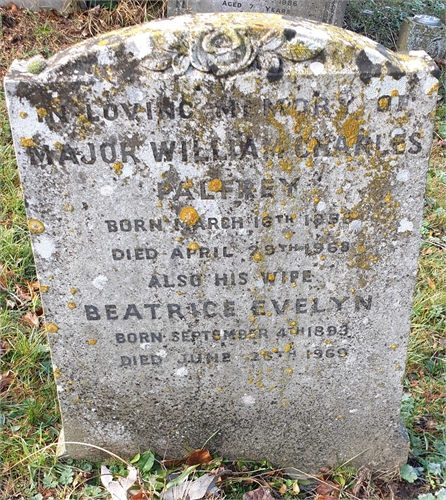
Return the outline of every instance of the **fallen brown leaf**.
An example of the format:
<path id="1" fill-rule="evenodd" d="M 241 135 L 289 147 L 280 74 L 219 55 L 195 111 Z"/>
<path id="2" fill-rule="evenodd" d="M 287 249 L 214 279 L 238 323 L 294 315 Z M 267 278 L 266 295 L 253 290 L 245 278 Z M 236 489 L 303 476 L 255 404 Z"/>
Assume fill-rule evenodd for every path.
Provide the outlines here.
<path id="1" fill-rule="evenodd" d="M 130 500 L 149 500 L 149 498 L 147 494 L 141 490 L 138 491 L 138 492 L 132 495 L 129 499 Z"/>
<path id="2" fill-rule="evenodd" d="M 0 393 L 5 392 L 9 387 L 12 383 L 14 379 L 14 374 L 10 371 L 9 371 L 2 374 L 0 374 Z"/>
<path id="3" fill-rule="evenodd" d="M 1 341 L 0 342 L 0 356 L 5 354 L 7 351 L 7 346 L 5 342 Z"/>
<path id="4" fill-rule="evenodd" d="M 357 481 L 351 493 L 355 496 L 359 496 L 360 492 L 364 487 L 365 491 L 370 480 L 371 474 L 370 470 L 366 468 L 364 468 L 359 471 L 359 474 L 357 474 Z"/>
<path id="5" fill-rule="evenodd" d="M 181 459 L 173 459 L 163 460 L 160 462 L 162 466 L 163 466 L 168 469 L 171 468 L 179 466 L 185 463 L 187 459 L 187 457 L 185 457 Z"/>
<path id="6" fill-rule="evenodd" d="M 16 294 L 19 299 L 23 301 L 28 301 L 32 298 L 30 292 L 29 294 L 29 290 L 25 289 L 22 285 L 18 284 L 15 285 L 16 289 Z"/>
<path id="7" fill-rule="evenodd" d="M 39 291 L 39 287 L 40 287 L 39 283 L 37 280 L 33 282 L 29 282 L 28 280 L 25 280 L 25 282 L 30 290 L 35 291 L 35 292 Z"/>
<path id="8" fill-rule="evenodd" d="M 8 299 L 6 301 L 6 308 L 9 309 L 15 309 L 16 305 L 16 303 L 15 302 Z"/>
<path id="9" fill-rule="evenodd" d="M 436 290 L 436 285 L 434 280 L 432 279 L 428 279 L 428 285 L 432 290 Z"/>
<path id="10" fill-rule="evenodd" d="M 31 327 L 31 328 L 36 327 L 39 325 L 39 320 L 38 315 L 32 312 L 28 312 L 22 316 L 22 320 Z"/>
<path id="11" fill-rule="evenodd" d="M 274 498 L 271 494 L 270 488 L 262 487 L 255 490 L 251 491 L 248 492 L 243 495 L 243 500 L 274 500 Z"/>
<path id="12" fill-rule="evenodd" d="M 283 495 L 285 494 L 287 490 L 287 486 L 284 484 L 283 484 L 278 491 L 279 493 L 279 494 Z"/>
<path id="13" fill-rule="evenodd" d="M 208 449 L 198 449 L 189 454 L 189 455 L 186 462 L 188 466 L 197 465 L 208 463 L 212 461 L 212 457 Z"/>
<path id="14" fill-rule="evenodd" d="M 318 488 L 317 486 L 316 492 L 320 495 L 327 496 L 330 498 L 337 498 L 339 495 L 339 490 L 336 484 L 330 481 L 326 481 L 324 482 L 319 484 Z"/>

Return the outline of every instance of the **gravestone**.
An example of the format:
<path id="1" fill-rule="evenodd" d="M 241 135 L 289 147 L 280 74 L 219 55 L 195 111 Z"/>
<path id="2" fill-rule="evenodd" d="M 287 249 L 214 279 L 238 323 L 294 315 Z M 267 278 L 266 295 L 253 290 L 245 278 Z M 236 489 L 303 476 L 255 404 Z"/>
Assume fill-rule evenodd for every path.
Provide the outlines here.
<path id="1" fill-rule="evenodd" d="M 444 58 L 446 54 L 446 27 L 439 18 L 429 15 L 417 15 L 413 17 L 404 19 L 401 26 L 397 43 L 397 50 L 403 52 L 413 50 L 425 50 L 434 60 Z"/>
<path id="2" fill-rule="evenodd" d="M 180 457 L 188 449 L 198 448 L 215 433 L 208 446 L 228 458 L 245 457 L 310 471 L 355 457 L 354 464 L 388 468 L 406 461 L 408 448 L 400 422 L 400 403 L 419 245 L 424 190 L 437 88 L 436 67 L 426 54 L 397 55 L 363 37 L 310 21 L 244 13 L 175 17 L 107 34 L 58 53 L 45 66 L 15 61 L 5 81 L 8 106 L 20 170 L 62 413 L 68 456 L 93 457 L 98 451 L 72 442 L 92 443 L 126 456 L 148 448 L 166 457 Z"/>
<path id="3" fill-rule="evenodd" d="M 337 25 L 342 27 L 347 2 L 344 0 L 259 0 L 255 1 L 241 0 L 234 1 L 220 0 L 168 0 L 167 9 L 167 15 L 172 16 L 183 14 L 214 12 L 259 12 L 271 14 L 289 15 L 302 17 Z"/>

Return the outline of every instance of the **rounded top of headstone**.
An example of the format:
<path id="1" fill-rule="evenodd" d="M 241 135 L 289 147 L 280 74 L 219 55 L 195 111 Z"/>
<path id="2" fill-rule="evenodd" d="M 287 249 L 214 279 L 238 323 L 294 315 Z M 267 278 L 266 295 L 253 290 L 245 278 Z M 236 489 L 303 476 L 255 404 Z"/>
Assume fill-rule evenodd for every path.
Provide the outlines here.
<path id="1" fill-rule="evenodd" d="M 441 20 L 437 17 L 431 15 L 421 14 L 419 15 L 415 15 L 413 19 L 414 22 L 427 26 L 433 26 L 431 27 L 440 26 L 441 24 Z"/>
<path id="2" fill-rule="evenodd" d="M 299 74 L 352 73 L 373 73 L 372 76 L 387 75 L 397 78 L 406 73 L 422 69 L 429 61 L 424 57 L 397 54 L 363 36 L 335 27 L 314 21 L 271 14 L 251 13 L 212 13 L 180 16 L 172 19 L 163 19 L 101 35 L 60 52 L 47 61 L 46 67 L 37 75 L 30 74 L 25 63 L 16 61 L 12 66 L 7 78 L 34 79 L 41 81 L 62 80 L 67 82 L 86 83 L 100 79 L 107 85 L 113 82 L 120 85 L 135 82 L 140 78 L 159 73 L 180 76 L 196 71 L 206 74 L 211 78 L 227 77 L 246 72 L 266 73 L 269 81 L 279 81 L 284 72 L 297 70 Z"/>

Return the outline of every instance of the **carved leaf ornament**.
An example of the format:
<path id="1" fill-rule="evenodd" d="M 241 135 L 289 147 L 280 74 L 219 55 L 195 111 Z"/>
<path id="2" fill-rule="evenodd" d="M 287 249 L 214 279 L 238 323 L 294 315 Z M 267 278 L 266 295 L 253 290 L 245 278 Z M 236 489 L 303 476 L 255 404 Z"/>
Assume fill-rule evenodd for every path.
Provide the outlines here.
<path id="1" fill-rule="evenodd" d="M 213 27 L 194 35 L 182 33 L 158 33 L 151 39 L 150 56 L 146 61 L 149 69 L 156 71 L 163 71 L 171 67 L 175 74 L 184 74 L 191 66 L 200 71 L 220 76 L 231 75 L 242 71 L 249 67 L 258 56 L 261 66 L 268 69 L 281 67 L 281 59 L 298 62 L 314 58 L 324 49 L 326 41 L 314 36 L 310 30 L 274 29 L 251 32 L 246 29 L 226 27 L 222 29 Z"/>

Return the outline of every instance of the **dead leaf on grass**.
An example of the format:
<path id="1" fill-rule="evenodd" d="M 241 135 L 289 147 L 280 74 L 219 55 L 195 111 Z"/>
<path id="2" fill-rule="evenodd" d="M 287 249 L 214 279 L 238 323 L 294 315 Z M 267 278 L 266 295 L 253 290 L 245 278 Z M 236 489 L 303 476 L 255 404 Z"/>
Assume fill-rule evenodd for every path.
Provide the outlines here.
<path id="1" fill-rule="evenodd" d="M 13 372 L 9 371 L 2 374 L 0 374 L 0 393 L 7 391 L 9 387 L 12 383 L 14 381 L 14 377 Z"/>
<path id="2" fill-rule="evenodd" d="M 16 290 L 16 294 L 19 299 L 23 301 L 30 301 L 32 297 L 31 296 L 30 292 L 26 288 L 19 284 L 16 284 L 15 286 Z"/>
<path id="3" fill-rule="evenodd" d="M 243 500 L 274 500 L 274 498 L 271 494 L 271 490 L 266 487 L 262 487 L 255 490 L 251 491 L 248 492 L 243 495 Z"/>
<path id="4" fill-rule="evenodd" d="M 326 496 L 331 499 L 336 498 L 338 498 L 339 494 L 339 489 L 336 484 L 330 481 L 325 481 L 322 483 L 320 483 L 316 490 L 316 491 L 319 495 Z"/>
<path id="5" fill-rule="evenodd" d="M 9 309 L 15 309 L 17 304 L 15 304 L 17 303 L 8 299 L 6 299 L 6 308 Z"/>
<path id="6" fill-rule="evenodd" d="M 138 491 L 138 492 L 132 495 L 129 499 L 130 500 L 150 500 L 146 493 L 141 490 Z"/>
<path id="7" fill-rule="evenodd" d="M 102 465 L 101 468 L 101 481 L 105 488 L 111 495 L 113 500 L 127 500 L 127 492 L 133 485 L 136 481 L 137 477 L 137 468 L 130 466 L 128 466 L 129 473 L 127 477 L 120 477 L 116 480 L 113 480 L 113 475 L 107 467 Z"/>
<path id="8" fill-rule="evenodd" d="M 162 500 L 181 500 L 185 499 L 192 500 L 201 500 L 205 495 L 209 494 L 216 495 L 220 490 L 215 486 L 218 478 L 216 475 L 205 474 L 205 475 L 195 480 L 184 481 L 184 482 L 170 489 L 162 495 Z"/>
<path id="9" fill-rule="evenodd" d="M 189 454 L 187 458 L 186 462 L 188 466 L 197 465 L 208 463 L 212 461 L 212 457 L 208 449 L 198 449 Z"/>
<path id="10" fill-rule="evenodd" d="M 282 485 L 279 490 L 278 489 L 279 494 L 283 495 L 285 494 L 287 490 L 287 486 L 284 484 L 282 484 Z"/>
<path id="11" fill-rule="evenodd" d="M 28 281 L 29 280 L 24 280 L 29 289 L 35 292 L 39 291 L 40 286 L 38 281 L 37 280 L 32 282 Z"/>
<path id="12" fill-rule="evenodd" d="M 39 320 L 38 315 L 32 312 L 28 312 L 22 316 L 22 320 L 28 325 L 32 328 L 35 327 L 37 327 L 39 324 Z"/>
<path id="13" fill-rule="evenodd" d="M 7 344 L 5 342 L 1 341 L 0 342 L 0 356 L 5 354 L 7 351 Z"/>

